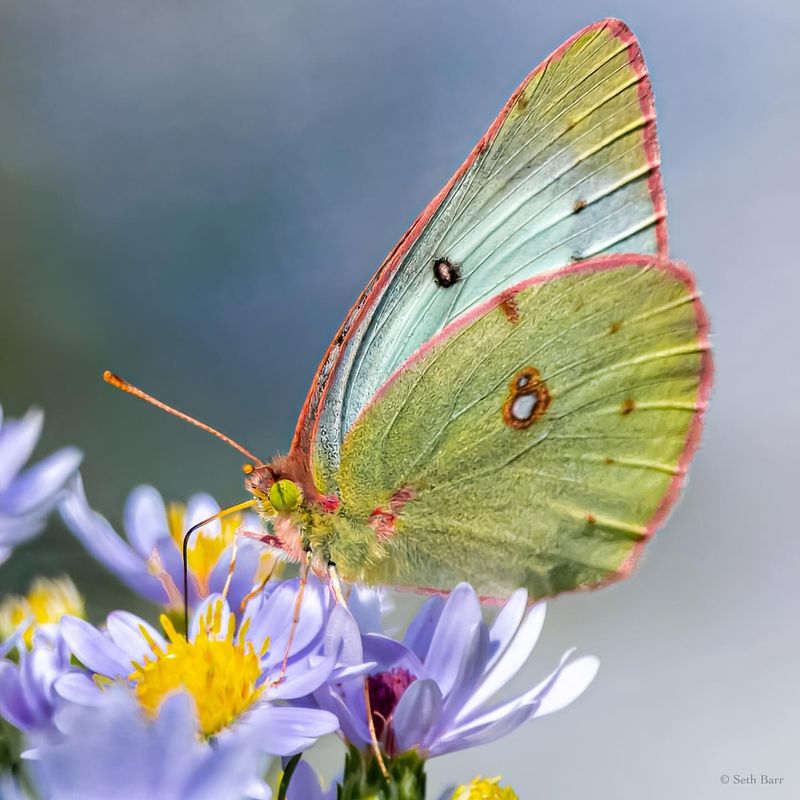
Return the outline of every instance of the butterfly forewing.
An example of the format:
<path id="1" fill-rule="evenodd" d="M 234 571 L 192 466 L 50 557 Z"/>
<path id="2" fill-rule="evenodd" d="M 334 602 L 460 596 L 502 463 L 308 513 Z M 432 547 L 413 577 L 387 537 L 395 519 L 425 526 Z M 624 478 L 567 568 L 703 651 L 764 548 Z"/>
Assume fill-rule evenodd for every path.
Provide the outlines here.
<path id="1" fill-rule="evenodd" d="M 337 481 L 342 500 L 338 524 L 374 543 L 371 551 L 347 547 L 360 538 L 344 536 L 333 558 L 350 579 L 447 589 L 467 578 L 482 595 L 501 596 L 522 585 L 536 597 L 599 584 L 627 574 L 644 541 L 663 517 L 676 496 L 697 436 L 711 376 L 705 317 L 688 271 L 648 256 L 610 256 L 545 277 L 528 280 L 459 318 L 401 368 L 362 412 L 344 441 Z"/>
<path id="2" fill-rule="evenodd" d="M 575 36 L 526 79 L 464 165 L 399 244 L 361 298 L 320 368 L 299 426 L 294 445 L 311 451 L 322 481 L 332 482 L 343 438 L 371 397 L 409 355 L 453 320 L 505 288 L 544 271 L 605 253 L 622 252 L 666 255 L 665 205 L 661 186 L 653 104 L 648 77 L 636 40 L 622 23 L 606 19 Z"/>

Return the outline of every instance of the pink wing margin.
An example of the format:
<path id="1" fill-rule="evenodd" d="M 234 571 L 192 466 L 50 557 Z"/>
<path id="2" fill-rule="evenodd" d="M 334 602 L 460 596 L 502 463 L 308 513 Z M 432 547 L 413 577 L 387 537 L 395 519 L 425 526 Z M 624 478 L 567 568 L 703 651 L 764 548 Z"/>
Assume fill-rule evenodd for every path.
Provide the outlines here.
<path id="1" fill-rule="evenodd" d="M 666 259 L 668 254 L 666 218 L 666 202 L 660 172 L 660 155 L 657 137 L 653 93 L 643 56 L 634 33 L 620 19 L 608 18 L 588 26 L 576 33 L 554 51 L 522 81 L 470 154 L 449 181 L 427 206 L 382 263 L 350 310 L 319 365 L 301 411 L 292 441 L 288 458 L 293 470 L 310 489 L 312 483 L 310 457 L 319 419 L 319 410 L 324 404 L 330 383 L 338 368 L 352 333 L 358 329 L 381 295 L 406 254 L 416 241 L 451 190 L 470 168 L 479 154 L 489 146 L 522 92 L 532 79 L 566 51 L 578 38 L 593 31 L 607 29 L 627 47 L 629 63 L 638 79 L 638 94 L 643 116 L 647 121 L 643 130 L 644 146 L 650 170 L 648 186 L 657 217 L 656 238 L 659 257 Z"/>
<path id="2" fill-rule="evenodd" d="M 698 447 L 713 380 L 714 368 L 709 339 L 710 325 L 706 310 L 700 298 L 693 273 L 684 264 L 655 256 L 632 254 L 614 254 L 585 261 L 535 276 L 507 289 L 457 318 L 415 352 L 381 387 L 359 416 L 380 399 L 400 374 L 430 351 L 479 318 L 511 299 L 521 291 L 535 284 L 546 282 L 571 274 L 588 274 L 632 266 L 651 267 L 666 272 L 684 284 L 692 297 L 701 355 L 699 372 L 696 411 L 689 428 L 676 473 L 656 511 L 648 522 L 644 536 L 634 545 L 631 552 L 617 571 L 606 579 L 594 584 L 579 587 L 574 591 L 584 591 L 598 589 L 628 577 L 634 570 L 648 541 L 664 523 L 679 497 L 686 480 L 688 466 Z M 427 594 L 448 594 L 450 590 L 443 590 L 430 587 L 411 587 L 397 586 L 399 590 Z M 502 597 L 482 596 L 480 601 L 492 604 L 502 604 L 506 598 Z"/>

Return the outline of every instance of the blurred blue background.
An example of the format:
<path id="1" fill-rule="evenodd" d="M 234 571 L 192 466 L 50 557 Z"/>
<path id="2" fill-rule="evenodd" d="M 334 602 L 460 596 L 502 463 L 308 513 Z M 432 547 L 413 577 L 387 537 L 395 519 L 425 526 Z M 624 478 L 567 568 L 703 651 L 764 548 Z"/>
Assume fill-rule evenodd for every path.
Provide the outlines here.
<path id="1" fill-rule="evenodd" d="M 41 453 L 72 442 L 86 452 L 83 472 L 91 502 L 117 524 L 129 489 L 148 481 L 173 500 L 205 488 L 225 504 L 243 500 L 239 456 L 215 440 L 103 385 L 99 374 L 109 367 L 267 456 L 286 447 L 315 366 L 349 305 L 390 247 L 467 154 L 521 78 L 572 32 L 608 14 L 625 18 L 640 38 L 655 87 L 673 255 L 693 265 L 712 315 L 718 373 L 706 434 L 685 498 L 631 580 L 606 591 L 554 600 L 538 654 L 514 685 L 532 686 L 570 644 L 601 657 L 601 673 L 580 703 L 493 746 L 433 762 L 431 797 L 453 780 L 502 773 L 523 798 L 771 798 L 800 796 L 798 590 L 798 329 L 797 219 L 800 7 L 795 3 L 575 1 L 568 3 L 319 0 L 279 3 L 202 0 L 12 0 L 0 5 L 0 398 L 11 416 L 37 403 L 47 414 Z M 94 617 L 112 605 L 137 605 L 92 563 L 54 520 L 47 535 L 0 569 L 2 592 L 24 589 L 31 574 L 70 571 L 88 594 Z M 782 786 L 723 786 L 720 774 L 783 776 Z M 340 751 L 329 745 L 315 759 L 329 774 L 336 769 Z"/>

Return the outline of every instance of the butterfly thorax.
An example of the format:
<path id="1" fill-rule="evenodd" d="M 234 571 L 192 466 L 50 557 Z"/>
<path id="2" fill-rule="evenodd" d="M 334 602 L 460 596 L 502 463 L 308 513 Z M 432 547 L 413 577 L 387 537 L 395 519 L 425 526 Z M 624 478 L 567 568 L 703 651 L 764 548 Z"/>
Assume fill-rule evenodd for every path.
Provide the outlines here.
<path id="1" fill-rule="evenodd" d="M 384 561 L 389 555 L 384 544 L 396 522 L 395 516 L 390 509 L 384 513 L 379 509 L 369 518 L 351 514 L 343 507 L 337 495 L 323 493 L 302 460 L 289 456 L 276 458 L 271 464 L 255 467 L 245 480 L 245 487 L 256 498 L 256 509 L 270 530 L 265 542 L 280 549 L 289 560 L 298 562 L 310 551 L 313 555 L 312 565 L 322 575 L 330 563 L 335 563 L 344 580 L 363 581 L 374 566 Z"/>

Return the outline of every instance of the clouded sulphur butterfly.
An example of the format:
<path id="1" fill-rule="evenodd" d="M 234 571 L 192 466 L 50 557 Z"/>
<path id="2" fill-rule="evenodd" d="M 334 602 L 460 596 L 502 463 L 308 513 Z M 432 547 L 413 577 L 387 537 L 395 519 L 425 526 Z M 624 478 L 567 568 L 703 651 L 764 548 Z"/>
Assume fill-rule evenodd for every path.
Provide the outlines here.
<path id="1" fill-rule="evenodd" d="M 664 198 L 650 82 L 637 42 L 623 22 L 606 19 L 574 35 L 523 81 L 465 162 L 386 258 L 347 316 L 316 372 L 288 454 L 269 463 L 248 465 L 246 485 L 272 530 L 265 540 L 300 560 L 306 552 L 320 571 L 333 564 L 345 580 L 445 590 L 466 579 L 485 597 L 500 597 L 521 586 L 534 598 L 603 584 L 629 574 L 643 545 L 674 504 L 699 435 L 712 373 L 705 314 L 688 269 L 668 261 Z"/>

